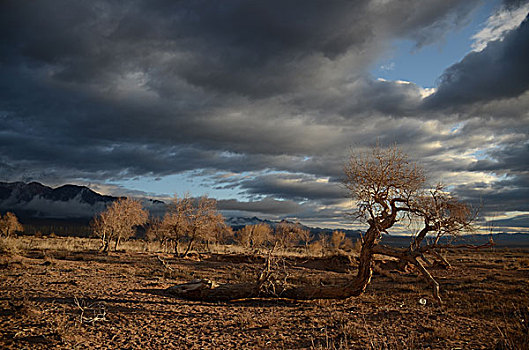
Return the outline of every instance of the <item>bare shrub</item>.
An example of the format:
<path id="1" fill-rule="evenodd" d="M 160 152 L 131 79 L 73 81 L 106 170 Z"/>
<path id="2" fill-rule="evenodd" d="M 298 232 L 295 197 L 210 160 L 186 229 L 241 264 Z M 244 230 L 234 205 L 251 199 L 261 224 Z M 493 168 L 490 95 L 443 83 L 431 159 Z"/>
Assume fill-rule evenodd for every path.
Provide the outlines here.
<path id="1" fill-rule="evenodd" d="M 308 249 L 309 254 L 313 256 L 323 256 L 325 251 L 324 247 L 321 241 L 322 240 L 316 240 L 309 244 Z"/>
<path id="2" fill-rule="evenodd" d="M 345 233 L 341 231 L 336 230 L 331 234 L 330 245 L 331 249 L 335 252 L 337 252 L 342 249 L 344 248 L 345 242 L 346 240 Z"/>
<path id="3" fill-rule="evenodd" d="M 0 239 L 0 255 L 9 256 L 14 256 L 20 254 L 20 248 L 16 239 L 12 238 L 3 237 L 1 238 Z"/>
<path id="4" fill-rule="evenodd" d="M 0 217 L 0 237 L 7 237 L 16 236 L 18 232 L 22 232 L 25 230 L 18 220 L 15 214 L 11 212 L 7 212 L 6 214 Z"/>

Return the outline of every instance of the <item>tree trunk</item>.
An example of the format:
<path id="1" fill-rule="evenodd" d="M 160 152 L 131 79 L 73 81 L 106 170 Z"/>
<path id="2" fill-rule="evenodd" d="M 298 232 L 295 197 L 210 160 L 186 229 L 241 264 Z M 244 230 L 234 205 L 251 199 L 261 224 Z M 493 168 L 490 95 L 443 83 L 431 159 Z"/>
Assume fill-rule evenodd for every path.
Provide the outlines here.
<path id="1" fill-rule="evenodd" d="M 427 233 L 430 231 L 430 228 L 428 224 L 426 224 L 426 225 L 419 233 L 415 238 L 411 247 L 410 246 L 411 250 L 417 250 L 420 246 Z"/>
<path id="2" fill-rule="evenodd" d="M 119 236 L 116 238 L 115 246 L 115 250 L 116 252 L 120 241 L 121 236 Z"/>
<path id="3" fill-rule="evenodd" d="M 106 240 L 102 242 L 102 247 L 100 248 L 101 252 L 106 253 L 108 256 L 109 252 L 109 245 L 108 240 L 107 242 Z"/>
<path id="4" fill-rule="evenodd" d="M 182 257 L 186 257 L 190 250 L 194 241 L 194 238 L 191 238 L 185 251 L 181 256 Z"/>

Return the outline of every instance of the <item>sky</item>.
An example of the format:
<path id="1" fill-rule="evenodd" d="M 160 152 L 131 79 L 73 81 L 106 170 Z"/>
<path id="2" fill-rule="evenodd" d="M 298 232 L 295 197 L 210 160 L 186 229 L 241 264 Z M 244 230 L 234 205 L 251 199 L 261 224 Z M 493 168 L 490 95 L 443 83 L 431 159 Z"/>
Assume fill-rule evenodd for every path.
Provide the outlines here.
<path id="1" fill-rule="evenodd" d="M 206 195 L 216 198 L 224 215 L 298 220 L 312 226 L 354 228 L 347 215 L 353 205 L 341 183 L 344 165 L 351 151 L 364 151 L 375 145 L 396 145 L 425 168 L 430 185 L 442 181 L 460 198 L 479 208 L 481 219 L 506 232 L 529 232 L 529 1 L 440 0 L 276 1 L 225 0 L 43 1 L 6 1 L 0 3 L 0 181 L 37 181 L 53 186 L 68 183 L 86 185 L 103 194 L 157 197 L 165 200 L 176 194 Z"/>

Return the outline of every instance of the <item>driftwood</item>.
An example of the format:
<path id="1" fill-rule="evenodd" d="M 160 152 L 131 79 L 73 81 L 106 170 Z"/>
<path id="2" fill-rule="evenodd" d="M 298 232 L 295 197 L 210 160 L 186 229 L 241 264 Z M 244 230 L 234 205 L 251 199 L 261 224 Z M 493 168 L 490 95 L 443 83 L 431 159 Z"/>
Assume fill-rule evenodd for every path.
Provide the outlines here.
<path id="1" fill-rule="evenodd" d="M 214 302 L 253 298 L 284 298 L 300 300 L 325 299 L 343 299 L 359 295 L 364 292 L 367 285 L 366 281 L 354 280 L 352 282 L 336 285 L 323 286 L 319 285 L 287 286 L 275 291 L 267 290 L 262 290 L 260 283 L 252 284 L 245 283 L 237 284 L 216 284 L 215 282 L 205 279 L 198 279 L 190 282 L 173 286 L 166 289 L 167 293 L 189 300 L 196 300 Z"/>

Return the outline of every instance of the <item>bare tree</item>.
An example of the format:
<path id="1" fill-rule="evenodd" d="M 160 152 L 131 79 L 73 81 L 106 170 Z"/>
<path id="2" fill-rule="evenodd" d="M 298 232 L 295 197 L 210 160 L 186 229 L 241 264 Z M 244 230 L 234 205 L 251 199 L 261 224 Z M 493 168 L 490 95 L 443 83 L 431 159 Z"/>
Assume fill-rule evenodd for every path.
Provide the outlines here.
<path id="1" fill-rule="evenodd" d="M 472 232 L 474 228 L 472 224 L 476 215 L 467 204 L 460 201 L 447 191 L 444 185 L 438 184 L 432 189 L 425 190 L 410 203 L 410 211 L 423 225 L 410 244 L 408 252 L 419 251 L 422 247 L 424 251 L 430 253 L 437 259 L 439 263 L 446 267 L 450 267 L 450 263 L 443 256 L 440 251 L 439 245 L 441 238 L 448 238 L 452 239 L 457 237 L 464 233 Z M 426 237 L 431 237 L 431 242 L 424 245 Z M 420 257 L 428 263 L 428 259 L 423 255 Z"/>
<path id="2" fill-rule="evenodd" d="M 18 220 L 15 214 L 11 212 L 8 212 L 3 216 L 0 215 L 0 236 L 10 237 L 10 236 L 14 235 L 18 232 L 24 231 L 23 227 Z"/>
<path id="3" fill-rule="evenodd" d="M 218 244 L 225 244 L 234 239 L 234 233 L 232 228 L 222 219 L 222 221 L 218 221 L 216 225 L 214 226 L 210 236 L 210 240 Z"/>
<path id="4" fill-rule="evenodd" d="M 196 206 L 192 207 L 190 212 L 187 213 L 188 224 L 186 233 L 187 243 L 186 249 L 182 256 L 185 257 L 188 253 L 196 241 L 200 240 L 207 239 L 211 233 L 216 227 L 218 223 L 224 222 L 224 218 L 216 209 L 216 199 L 211 199 L 205 196 L 203 196 L 198 199 Z"/>
<path id="5" fill-rule="evenodd" d="M 299 239 L 303 242 L 305 249 L 305 253 L 308 254 L 309 252 L 310 245 L 313 239 L 313 236 L 310 230 L 301 228 L 298 233 L 298 235 Z"/>
<path id="6" fill-rule="evenodd" d="M 193 199 L 187 194 L 181 198 L 175 196 L 170 204 L 169 203 L 168 209 L 158 229 L 158 233 L 161 241 L 173 247 L 174 253 L 175 255 L 179 255 L 179 246 L 182 240 L 184 240 L 189 229 L 190 221 L 190 217 L 193 210 Z"/>
<path id="7" fill-rule="evenodd" d="M 299 223 L 293 223 L 283 220 L 276 227 L 274 233 L 272 237 L 272 245 L 279 248 L 286 248 L 291 247 L 297 243 L 301 240 L 301 236 L 303 229 Z"/>
<path id="8" fill-rule="evenodd" d="M 330 243 L 331 247 L 334 252 L 337 252 L 344 247 L 346 241 L 346 237 L 344 232 L 338 230 L 334 230 L 331 236 Z"/>
<path id="9" fill-rule="evenodd" d="M 207 245 L 210 241 L 215 240 L 222 235 L 225 235 L 228 229 L 221 214 L 216 210 L 216 200 L 204 196 L 197 199 L 191 198 L 188 194 L 181 198 L 175 196 L 168 209 L 162 221 L 157 228 L 160 241 L 171 242 L 174 247 L 174 254 L 185 258 L 196 242 L 203 242 Z M 180 244 L 187 244 L 184 252 L 180 253 Z"/>
<path id="10" fill-rule="evenodd" d="M 265 246 L 265 244 L 271 241 L 272 237 L 272 230 L 268 224 L 262 223 L 252 225 L 247 225 L 238 231 L 235 236 L 237 243 L 246 248 L 259 248 Z"/>
<path id="11" fill-rule="evenodd" d="M 151 217 L 149 221 L 148 226 L 146 232 L 146 239 L 150 241 L 158 241 L 162 249 L 166 251 L 172 250 L 175 248 L 170 244 L 172 243 L 169 239 L 168 228 L 164 224 L 163 220 L 158 217 Z"/>
<path id="12" fill-rule="evenodd" d="M 265 268 L 255 284 L 217 284 L 207 280 L 200 280 L 185 284 L 173 286 L 168 289 L 171 293 L 184 298 L 214 301 L 229 300 L 252 297 L 282 297 L 296 299 L 332 299 L 346 298 L 359 295 L 364 292 L 371 280 L 374 263 L 374 255 L 379 254 L 401 259 L 415 266 L 432 287 L 434 296 L 440 303 L 439 285 L 419 259 L 424 251 L 441 246 L 437 243 L 416 248 L 415 242 L 422 234 L 412 239 L 412 248 L 394 248 L 379 244 L 383 234 L 387 233 L 397 222 L 407 220 L 412 216 L 424 219 L 428 216 L 427 232 L 434 231 L 440 236 L 460 232 L 459 227 L 468 227 L 465 217 L 466 210 L 449 196 L 435 192 L 434 198 L 445 198 L 444 204 L 437 209 L 432 210 L 425 196 L 426 181 L 421 167 L 410 161 L 397 147 L 387 148 L 374 147 L 370 152 L 352 155 L 344 168 L 345 177 L 344 184 L 352 199 L 356 201 L 356 208 L 353 215 L 367 224 L 367 229 L 361 240 L 361 248 L 358 260 L 359 264 L 358 271 L 348 282 L 332 285 L 275 286 L 273 294 L 267 289 L 262 288 L 270 276 L 269 269 Z M 275 238 L 281 242 L 287 242 L 292 236 L 291 231 L 286 225 L 279 230 L 280 236 Z"/>
<path id="13" fill-rule="evenodd" d="M 94 218 L 91 224 L 93 231 L 101 240 L 101 251 L 108 253 L 111 242 L 114 241 L 115 243 L 114 249 L 116 250 L 121 240 L 125 240 L 131 237 L 134 233 L 134 227 L 142 225 L 146 223 L 149 214 L 143 208 L 139 201 L 128 198 L 121 198 L 112 203 L 107 209 Z"/>

